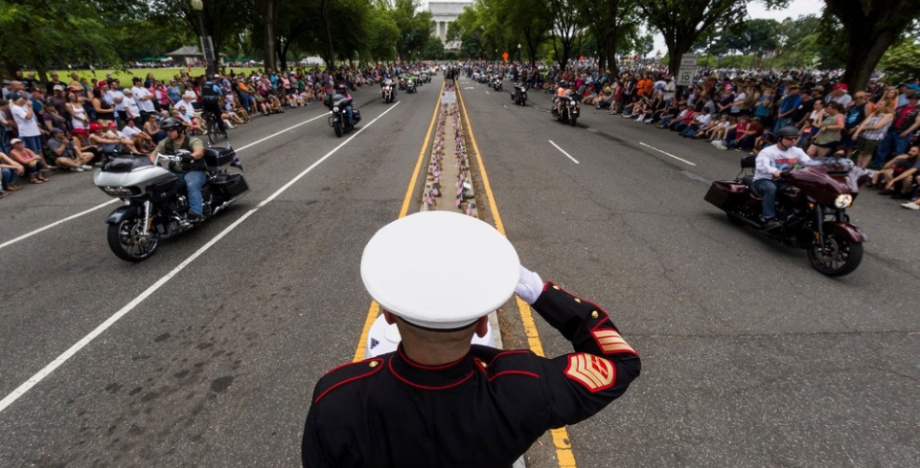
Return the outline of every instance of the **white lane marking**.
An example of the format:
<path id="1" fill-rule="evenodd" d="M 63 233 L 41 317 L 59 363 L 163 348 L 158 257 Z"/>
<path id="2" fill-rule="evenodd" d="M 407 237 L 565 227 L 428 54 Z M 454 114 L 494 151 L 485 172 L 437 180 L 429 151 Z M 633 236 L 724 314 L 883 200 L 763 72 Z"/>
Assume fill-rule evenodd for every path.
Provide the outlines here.
<path id="1" fill-rule="evenodd" d="M 101 334 L 107 329 L 146 299 L 243 222 L 263 207 L 272 201 L 294 184 L 334 154 L 398 105 L 399 101 L 383 113 L 299 174 L 271 195 L 227 227 L 171 271 L 156 282 L 146 290 L 76 343 L 0 401 L 0 413 L 4 410 Z"/>
<path id="2" fill-rule="evenodd" d="M 488 96 L 490 94 L 489 91 L 485 91 Z"/>
<path id="3" fill-rule="evenodd" d="M 573 161 L 576 164 L 580 164 L 579 161 L 574 158 L 565 151 L 551 140 L 548 140 L 551 145 L 552 145 L 563 154 Z"/>
<path id="4" fill-rule="evenodd" d="M 6 242 L 0 244 L 0 249 L 15 243 L 64 223 L 68 221 L 79 217 L 102 208 L 113 203 L 121 201 L 116 198 L 79 213 L 68 217 L 25 234 Z"/>
<path id="5" fill-rule="evenodd" d="M 27 233 L 9 241 L 0 244 L 0 249 L 8 246 L 23 240 L 59 225 L 97 210 L 121 200 L 116 198 L 89 209 Z M 281 134 L 306 124 L 323 117 L 327 116 L 329 112 L 323 114 L 287 128 L 237 149 L 235 151 L 241 151 Z"/>
<path id="6" fill-rule="evenodd" d="M 664 151 L 656 148 L 643 142 L 639 142 L 640 145 L 647 147 L 651 149 L 659 152 L 665 155 L 685 163 L 692 166 L 696 166 L 696 164 L 694 163 L 674 155 Z"/>

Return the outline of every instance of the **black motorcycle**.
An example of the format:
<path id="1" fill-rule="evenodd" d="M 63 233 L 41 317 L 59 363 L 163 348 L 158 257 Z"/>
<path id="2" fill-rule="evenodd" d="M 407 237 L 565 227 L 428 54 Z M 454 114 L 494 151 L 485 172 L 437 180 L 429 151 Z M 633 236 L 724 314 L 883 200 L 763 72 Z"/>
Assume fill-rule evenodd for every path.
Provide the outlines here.
<path id="1" fill-rule="evenodd" d="M 580 114 L 580 108 L 577 97 L 567 96 L 560 96 L 556 98 L 560 104 L 557 106 L 553 106 L 552 113 L 557 119 L 564 123 L 569 123 L 572 127 L 576 126 L 577 119 Z"/>
<path id="2" fill-rule="evenodd" d="M 527 89 L 525 85 L 521 84 L 514 84 L 514 90 L 511 94 L 511 98 L 514 103 L 518 105 L 525 106 L 527 99 Z"/>
<path id="3" fill-rule="evenodd" d="M 188 219 L 189 202 L 186 182 L 168 170 L 159 166 L 158 162 L 165 161 L 172 165 L 185 165 L 190 163 L 192 157 L 188 151 L 180 150 L 177 155 L 158 154 L 153 164 L 146 154 L 119 154 L 107 159 L 102 168 L 94 173 L 94 184 L 107 194 L 123 200 L 124 204 L 113 211 L 106 219 L 108 244 L 115 255 L 126 261 L 139 262 L 153 255 L 156 251 L 160 240 L 191 229 L 195 224 Z M 238 162 L 235 152 L 229 148 L 206 148 L 204 158 L 207 168 L 207 178 L 202 190 L 204 219 L 208 219 L 245 195 L 249 188 L 242 174 L 226 172 L 230 165 Z"/>
<path id="4" fill-rule="evenodd" d="M 327 97 L 325 101 L 326 105 L 332 112 L 328 119 L 328 123 L 334 130 L 337 137 L 341 137 L 345 133 L 350 131 L 361 121 L 360 111 L 357 109 L 353 109 L 353 122 L 349 123 L 347 107 L 353 105 L 353 99 L 340 94 L 336 94 Z"/>
<path id="5" fill-rule="evenodd" d="M 384 83 L 382 87 L 382 91 L 381 91 L 383 99 L 385 103 L 389 104 L 393 102 L 394 98 L 394 94 L 393 85 L 390 83 Z"/>
<path id="6" fill-rule="evenodd" d="M 497 75 L 492 79 L 491 86 L 495 91 L 502 91 L 503 89 L 503 80 L 501 75 Z"/>

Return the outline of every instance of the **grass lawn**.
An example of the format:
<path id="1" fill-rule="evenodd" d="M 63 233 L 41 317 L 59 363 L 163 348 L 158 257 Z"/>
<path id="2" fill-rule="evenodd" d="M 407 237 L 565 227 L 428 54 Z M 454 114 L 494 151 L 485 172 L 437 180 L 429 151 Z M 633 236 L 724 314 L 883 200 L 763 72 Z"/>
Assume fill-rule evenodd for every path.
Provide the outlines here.
<path id="1" fill-rule="evenodd" d="M 70 72 L 76 72 L 81 78 L 85 78 L 89 81 L 97 81 L 101 79 L 105 79 L 107 74 L 111 73 L 114 78 L 119 78 L 124 87 L 125 83 L 129 83 L 134 76 L 138 76 L 145 79 L 148 73 L 152 73 L 155 78 L 166 83 L 170 79 L 180 74 L 180 67 L 174 67 L 172 68 L 135 68 L 126 70 L 104 69 L 97 69 L 94 74 L 88 70 L 53 70 L 58 73 L 60 79 L 64 81 L 70 81 Z M 249 71 L 261 69 L 260 68 L 240 67 L 226 67 L 228 74 L 231 70 L 237 73 L 245 72 L 248 76 Z M 192 67 L 190 74 L 194 77 L 205 75 L 205 67 Z M 31 71 L 24 71 L 25 75 Z M 188 71 L 188 68 L 181 68 Z"/>

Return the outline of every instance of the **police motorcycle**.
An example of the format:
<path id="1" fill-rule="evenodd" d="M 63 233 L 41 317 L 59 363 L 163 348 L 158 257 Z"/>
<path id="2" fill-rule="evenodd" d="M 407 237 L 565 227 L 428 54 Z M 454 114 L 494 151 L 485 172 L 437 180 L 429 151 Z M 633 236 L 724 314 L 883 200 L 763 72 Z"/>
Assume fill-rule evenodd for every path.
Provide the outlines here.
<path id="1" fill-rule="evenodd" d="M 393 102 L 394 98 L 394 94 L 393 85 L 394 87 L 392 80 L 387 79 L 382 85 L 382 89 L 381 91 L 383 100 L 388 104 Z"/>
<path id="2" fill-rule="evenodd" d="M 503 89 L 503 79 L 501 74 L 496 74 L 492 79 L 490 86 L 496 91 L 502 91 Z"/>
<path id="3" fill-rule="evenodd" d="M 521 83 L 514 83 L 514 90 L 511 94 L 511 98 L 514 103 L 522 106 L 526 105 L 527 95 L 527 88 L 525 84 Z"/>
<path id="4" fill-rule="evenodd" d="M 770 238 L 789 246 L 806 250 L 811 267 L 827 276 L 842 276 L 853 272 L 859 265 L 863 256 L 863 243 L 867 241 L 867 236 L 860 228 L 852 224 L 846 212 L 858 194 L 859 189 L 868 179 L 868 172 L 857 167 L 848 159 L 831 157 L 809 161 L 806 167 L 792 171 L 781 171 L 787 185 L 776 192 L 776 219 L 782 224 L 770 227 L 761 219 L 762 207 L 761 195 L 753 184 L 753 174 L 746 174 L 746 169 L 756 168 L 756 156 L 750 155 L 741 159 L 741 170 L 734 181 L 714 181 L 703 199 L 724 211 L 733 224 L 750 227 Z"/>
<path id="5" fill-rule="evenodd" d="M 353 106 L 353 99 L 347 95 L 343 85 L 336 86 L 336 92 L 326 96 L 324 104 L 332 111 L 328 119 L 328 123 L 334 130 L 337 137 L 341 137 L 345 133 L 351 131 L 361 119 L 360 110 L 352 108 L 353 121 L 349 123 L 348 108 Z"/>
<path id="6" fill-rule="evenodd" d="M 580 107 L 578 102 L 581 98 L 574 94 L 570 95 L 557 96 L 557 105 L 552 106 L 552 113 L 560 122 L 567 123 L 574 127 L 580 114 Z"/>
<path id="7" fill-rule="evenodd" d="M 140 262 L 155 254 L 161 240 L 191 229 L 197 224 L 188 219 L 189 204 L 186 182 L 158 164 L 165 162 L 174 167 L 191 164 L 191 153 L 186 150 L 178 150 L 176 155 L 157 154 L 153 163 L 146 154 L 118 154 L 108 158 L 101 168 L 96 170 L 93 177 L 94 184 L 107 194 L 123 200 L 124 204 L 113 211 L 106 219 L 108 244 L 115 255 L 125 261 Z M 203 221 L 215 215 L 244 196 L 250 190 L 241 173 L 228 173 L 228 168 L 238 160 L 234 150 L 229 146 L 225 148 L 205 148 L 204 160 L 207 168 L 206 181 L 202 189 L 203 205 Z"/>

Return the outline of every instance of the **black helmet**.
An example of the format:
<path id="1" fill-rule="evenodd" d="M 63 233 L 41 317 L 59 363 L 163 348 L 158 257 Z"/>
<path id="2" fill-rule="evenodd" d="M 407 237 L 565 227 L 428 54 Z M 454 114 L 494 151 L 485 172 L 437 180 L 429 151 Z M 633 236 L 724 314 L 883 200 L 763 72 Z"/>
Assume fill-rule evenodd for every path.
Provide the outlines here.
<path id="1" fill-rule="evenodd" d="M 170 117 L 163 120 L 160 126 L 165 131 L 169 131 L 175 129 L 182 131 L 183 127 L 182 123 L 177 119 L 173 117 Z"/>
<path id="2" fill-rule="evenodd" d="M 347 88 L 345 84 L 344 83 L 340 83 L 335 87 L 336 92 L 343 94 L 347 93 Z"/>
<path id="3" fill-rule="evenodd" d="M 798 129 L 793 126 L 786 126 L 779 129 L 775 134 L 775 138 L 779 139 L 798 136 Z"/>

